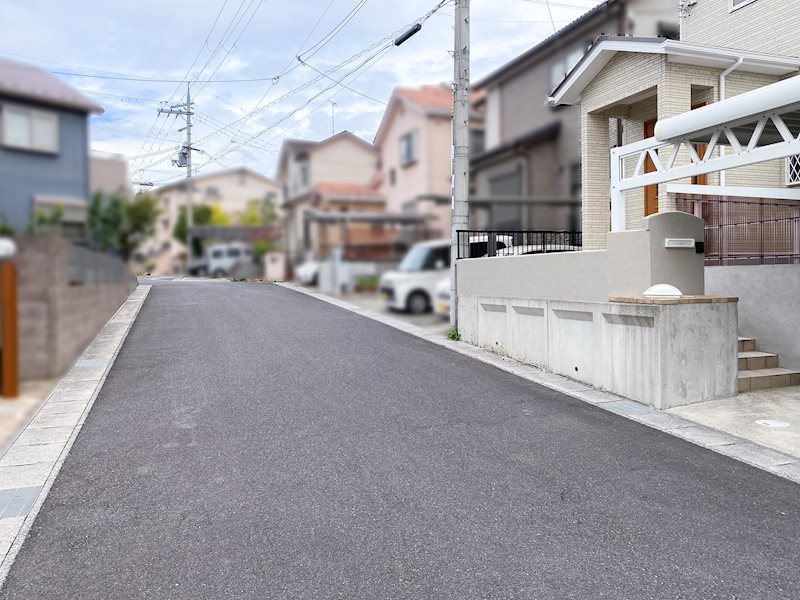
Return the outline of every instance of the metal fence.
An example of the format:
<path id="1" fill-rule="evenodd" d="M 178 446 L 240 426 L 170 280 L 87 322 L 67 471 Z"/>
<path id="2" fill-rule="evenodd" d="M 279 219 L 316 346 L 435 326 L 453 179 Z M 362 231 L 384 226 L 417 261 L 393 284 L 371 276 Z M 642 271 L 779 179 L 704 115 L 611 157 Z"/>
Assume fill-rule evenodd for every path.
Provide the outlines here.
<path id="1" fill-rule="evenodd" d="M 457 230 L 458 258 L 470 258 L 524 255 L 576 251 L 581 250 L 582 244 L 582 235 L 580 231 L 547 231 L 525 230 Z"/>
<path id="2" fill-rule="evenodd" d="M 679 195 L 676 199 L 678 210 L 693 214 L 704 219 L 705 264 L 711 266 L 777 264 L 800 264 L 800 201 L 753 198 L 734 198 L 714 196 Z"/>

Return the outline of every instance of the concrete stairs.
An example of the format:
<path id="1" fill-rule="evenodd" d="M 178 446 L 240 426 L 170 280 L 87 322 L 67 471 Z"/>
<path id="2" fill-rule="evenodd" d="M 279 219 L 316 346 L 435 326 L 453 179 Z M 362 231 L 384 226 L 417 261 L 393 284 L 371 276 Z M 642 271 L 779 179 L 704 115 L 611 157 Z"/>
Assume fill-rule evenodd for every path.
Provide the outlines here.
<path id="1" fill-rule="evenodd" d="M 739 393 L 796 385 L 800 385 L 800 371 L 783 368 L 779 367 L 779 358 L 778 354 L 756 350 L 756 344 L 754 338 L 738 337 L 738 389 Z"/>

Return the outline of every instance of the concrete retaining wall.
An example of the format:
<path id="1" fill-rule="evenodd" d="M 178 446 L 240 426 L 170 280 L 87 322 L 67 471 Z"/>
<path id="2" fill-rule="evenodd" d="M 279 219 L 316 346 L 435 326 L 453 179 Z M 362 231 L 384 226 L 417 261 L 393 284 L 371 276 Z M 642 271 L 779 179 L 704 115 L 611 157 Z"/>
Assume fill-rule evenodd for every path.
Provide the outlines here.
<path id="1" fill-rule="evenodd" d="M 727 295 L 739 297 L 739 334 L 755 338 L 760 350 L 779 353 L 781 367 L 800 369 L 800 265 L 753 265 L 749 266 L 727 266 L 709 267 L 705 269 L 706 288 L 709 294 Z"/>
<path id="2" fill-rule="evenodd" d="M 54 378 L 60 376 L 73 362 L 136 286 L 136 280 L 121 260 L 116 261 L 119 275 L 115 278 L 105 277 L 105 283 L 71 284 L 69 259 L 70 243 L 60 238 L 23 238 L 17 238 L 18 300 L 19 366 L 21 380 Z M 107 271 L 109 257 L 103 256 L 104 267 Z"/>
<path id="3" fill-rule="evenodd" d="M 655 305 L 597 302 L 584 302 L 464 295 L 459 297 L 459 330 L 464 341 L 641 402 L 662 409 L 736 394 L 737 365 L 736 302 L 689 304 Z"/>

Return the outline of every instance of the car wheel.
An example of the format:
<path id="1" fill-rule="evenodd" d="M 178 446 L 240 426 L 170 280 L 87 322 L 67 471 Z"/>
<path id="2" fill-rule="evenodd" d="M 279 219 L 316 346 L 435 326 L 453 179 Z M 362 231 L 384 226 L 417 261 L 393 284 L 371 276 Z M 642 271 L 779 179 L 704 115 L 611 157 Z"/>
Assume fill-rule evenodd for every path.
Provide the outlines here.
<path id="1" fill-rule="evenodd" d="M 429 302 L 427 296 L 422 292 L 413 292 L 408 298 L 406 303 L 408 312 L 412 314 L 421 314 L 427 312 L 429 309 Z"/>

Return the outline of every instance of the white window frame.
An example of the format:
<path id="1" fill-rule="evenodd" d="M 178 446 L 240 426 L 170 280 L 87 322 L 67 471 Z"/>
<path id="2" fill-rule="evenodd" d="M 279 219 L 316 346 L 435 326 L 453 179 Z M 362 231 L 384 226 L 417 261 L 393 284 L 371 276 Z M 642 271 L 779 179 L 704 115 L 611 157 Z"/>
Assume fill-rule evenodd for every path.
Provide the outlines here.
<path id="1" fill-rule="evenodd" d="M 3 103 L 0 107 L 0 145 L 5 147 L 27 151 L 57 155 L 60 147 L 59 116 L 57 112 L 34 109 L 25 106 L 7 103 Z M 6 140 L 5 132 L 7 125 L 6 121 L 10 112 L 24 113 L 28 117 L 29 137 L 30 142 L 28 145 L 11 143 Z M 36 118 L 51 120 L 54 126 L 54 137 L 53 146 L 35 145 L 33 138 L 33 120 Z"/>
<path id="2" fill-rule="evenodd" d="M 794 155 L 786 158 L 785 171 L 785 185 L 788 187 L 795 187 L 800 186 L 800 155 Z M 795 177 L 792 177 L 793 173 Z"/>
<path id="3" fill-rule="evenodd" d="M 729 0 L 729 12 L 733 12 L 753 3 L 758 0 L 744 0 L 738 4 L 734 5 L 734 0 Z"/>

